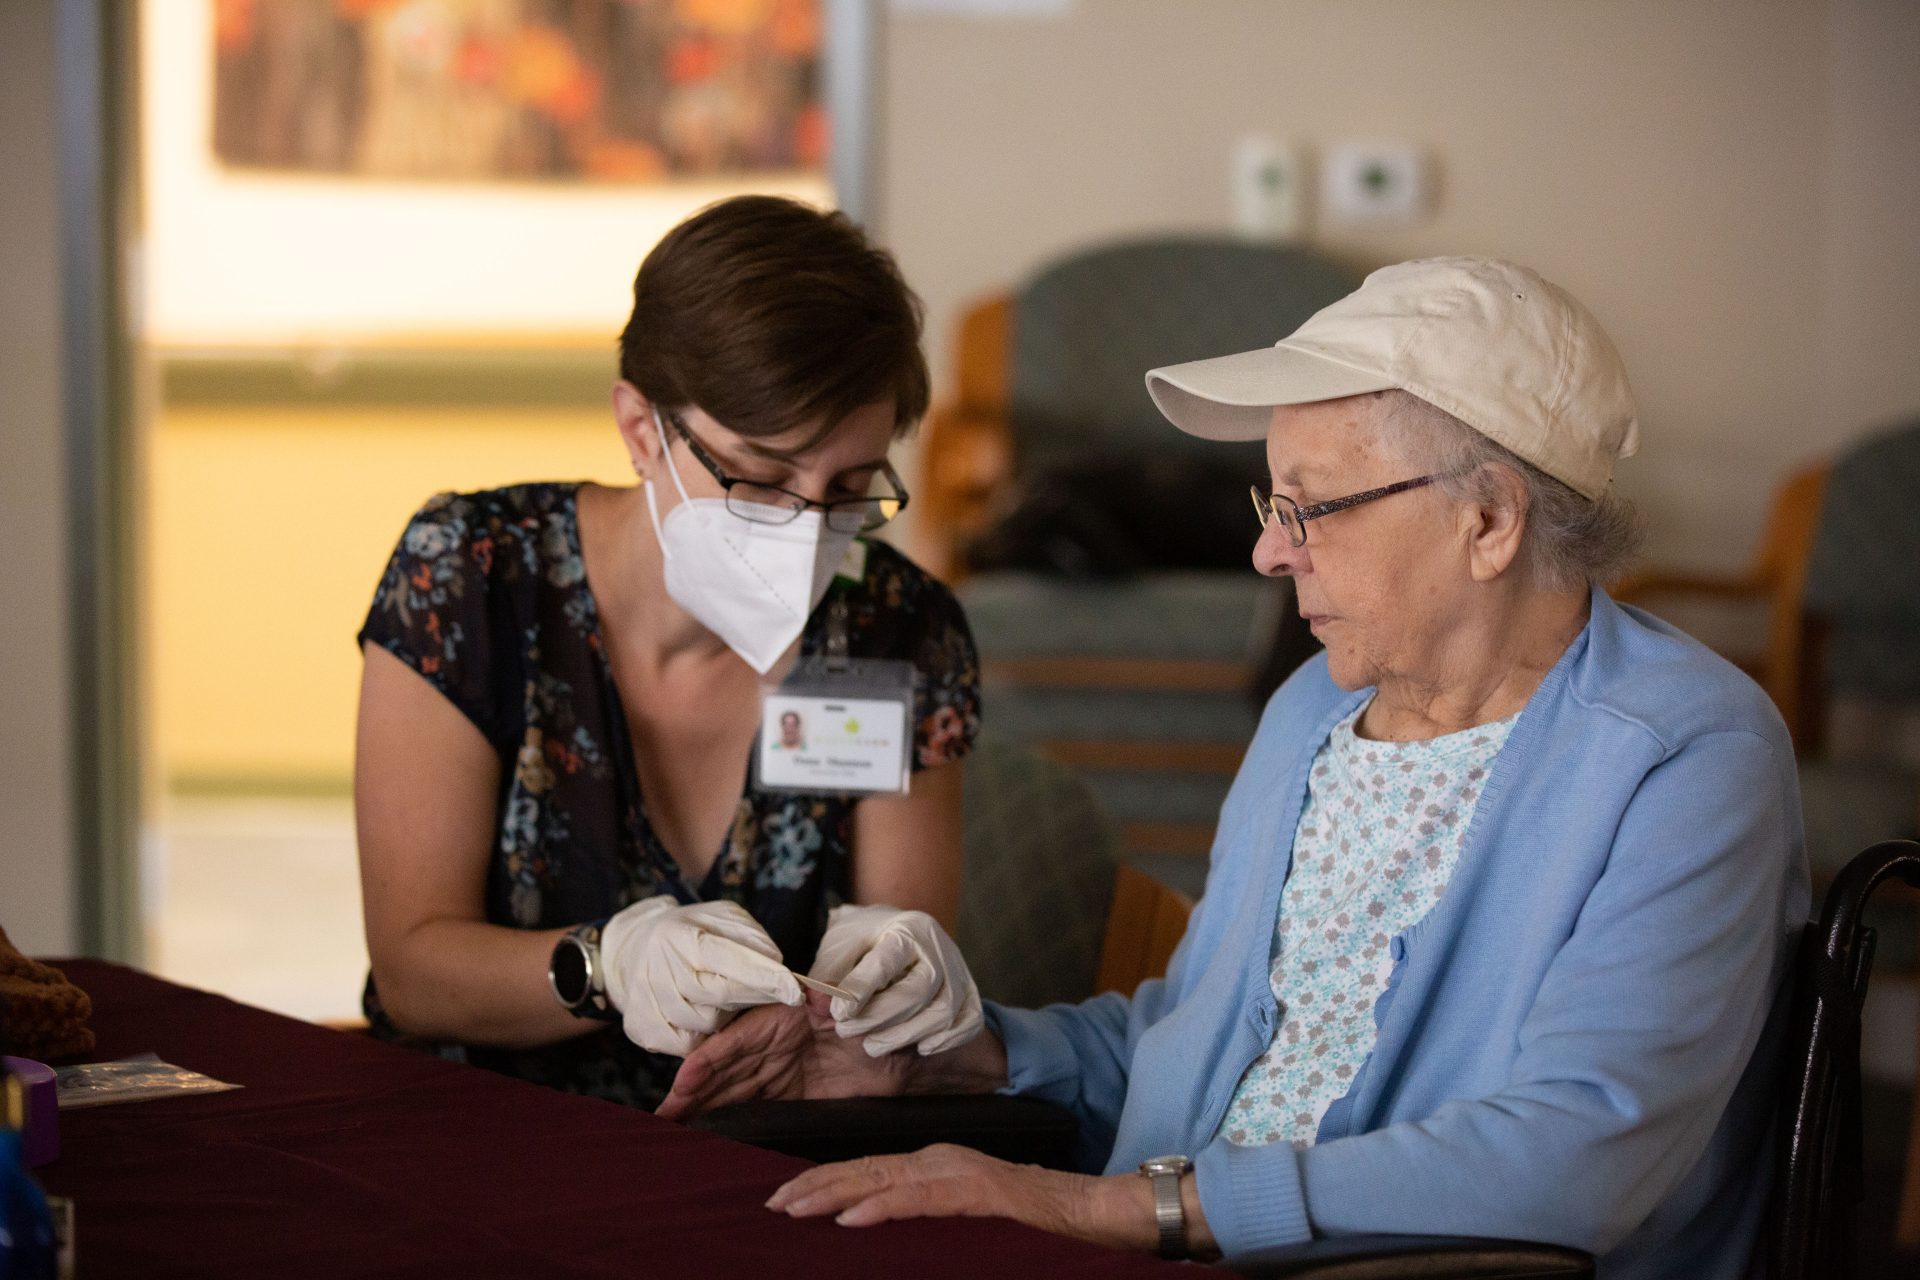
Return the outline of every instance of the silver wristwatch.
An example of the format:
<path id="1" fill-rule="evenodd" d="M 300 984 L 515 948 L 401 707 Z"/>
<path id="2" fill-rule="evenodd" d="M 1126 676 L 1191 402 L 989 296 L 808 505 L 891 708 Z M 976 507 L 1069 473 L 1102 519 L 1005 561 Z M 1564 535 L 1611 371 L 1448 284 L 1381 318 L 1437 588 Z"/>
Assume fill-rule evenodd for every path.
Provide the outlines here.
<path id="1" fill-rule="evenodd" d="M 1184 1259 L 1190 1254 L 1180 1187 L 1181 1178 L 1193 1168 L 1193 1162 L 1184 1155 L 1167 1155 L 1148 1159 L 1139 1164 L 1139 1174 L 1150 1181 L 1153 1189 L 1155 1217 L 1159 1235 L 1159 1256 L 1169 1259 Z"/>

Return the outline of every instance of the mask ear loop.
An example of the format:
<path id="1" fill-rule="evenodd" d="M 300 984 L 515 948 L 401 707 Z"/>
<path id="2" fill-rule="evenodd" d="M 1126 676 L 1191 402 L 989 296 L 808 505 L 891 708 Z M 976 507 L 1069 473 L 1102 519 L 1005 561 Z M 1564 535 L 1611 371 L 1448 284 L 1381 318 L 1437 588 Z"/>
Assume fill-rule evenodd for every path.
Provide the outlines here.
<path id="1" fill-rule="evenodd" d="M 682 501 L 687 502 L 692 501 L 671 459 L 671 445 L 662 425 L 659 410 L 651 407 L 650 411 L 663 451 L 663 460 L 667 466 L 675 487 Z"/>
<path id="2" fill-rule="evenodd" d="M 671 460 L 671 446 L 661 424 L 658 407 L 650 406 L 650 414 L 662 446 L 662 457 L 683 504 L 690 503 L 691 499 Z M 662 521 L 658 512 L 654 486 L 652 478 L 643 478 L 643 491 L 652 524 L 664 559 L 672 557 L 664 536 Z"/>

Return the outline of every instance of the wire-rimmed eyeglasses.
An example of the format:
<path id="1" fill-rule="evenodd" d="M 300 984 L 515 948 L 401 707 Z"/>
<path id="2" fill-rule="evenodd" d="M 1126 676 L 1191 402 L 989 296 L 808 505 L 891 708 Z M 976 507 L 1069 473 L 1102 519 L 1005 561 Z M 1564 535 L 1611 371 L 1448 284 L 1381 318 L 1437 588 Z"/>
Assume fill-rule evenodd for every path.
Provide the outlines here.
<path id="1" fill-rule="evenodd" d="M 779 487 L 731 476 L 711 457 L 676 414 L 669 410 L 663 415 L 685 441 L 694 457 L 722 487 L 728 512 L 754 523 L 789 524 L 808 508 L 820 510 L 828 527 L 842 533 L 864 533 L 893 519 L 906 506 L 910 496 L 890 463 L 883 461 L 875 477 L 886 482 L 888 491 L 863 497 L 819 501 Z"/>
<path id="2" fill-rule="evenodd" d="M 1250 486 L 1250 492 L 1262 530 L 1277 521 L 1293 547 L 1304 547 L 1306 539 L 1306 522 L 1395 494 L 1425 486 L 1440 478 L 1440 474 L 1430 474 L 1339 498 L 1303 506 L 1282 494 L 1263 495 L 1257 485 Z"/>

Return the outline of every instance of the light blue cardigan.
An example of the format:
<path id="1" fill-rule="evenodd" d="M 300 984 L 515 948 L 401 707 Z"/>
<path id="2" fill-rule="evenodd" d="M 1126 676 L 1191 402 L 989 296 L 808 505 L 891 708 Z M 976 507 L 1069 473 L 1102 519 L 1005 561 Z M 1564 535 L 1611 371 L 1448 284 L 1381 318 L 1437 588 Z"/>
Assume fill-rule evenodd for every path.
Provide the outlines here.
<path id="1" fill-rule="evenodd" d="M 1746 1274 L 1769 1184 L 1772 1083 L 1784 1018 L 1783 979 L 1809 900 L 1792 748 L 1777 713 L 1752 681 L 1685 635 L 1596 591 L 1588 624 L 1533 695 L 1491 771 L 1442 902 L 1391 944 L 1397 964 L 1375 1010 L 1379 1039 L 1347 1096 L 1329 1108 L 1313 1148 L 1237 1147 L 1214 1135 L 1241 1073 L 1270 1042 L 1277 1010 L 1268 985 L 1269 947 L 1312 758 L 1335 724 L 1367 695 L 1335 687 L 1320 655 L 1275 693 L 1221 813 L 1205 892 L 1164 979 L 1145 983 L 1131 1000 L 1112 994 L 1031 1012 L 990 1005 L 987 1019 L 1008 1046 L 1010 1091 L 1053 1099 L 1078 1113 L 1087 1167 L 1121 1173 L 1151 1155 L 1191 1154 L 1206 1220 L 1227 1253 L 1324 1236 L 1368 1232 L 1460 1234 L 1557 1242 L 1600 1254 L 1603 1277 L 1728 1277 Z"/>

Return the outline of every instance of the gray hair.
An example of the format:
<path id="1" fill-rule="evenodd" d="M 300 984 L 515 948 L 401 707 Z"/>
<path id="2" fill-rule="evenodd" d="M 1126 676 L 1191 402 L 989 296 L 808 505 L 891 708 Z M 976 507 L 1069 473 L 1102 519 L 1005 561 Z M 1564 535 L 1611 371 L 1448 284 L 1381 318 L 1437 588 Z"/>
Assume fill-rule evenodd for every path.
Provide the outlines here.
<path id="1" fill-rule="evenodd" d="M 1436 474 L 1435 488 L 1456 501 L 1503 506 L 1511 499 L 1491 472 L 1500 467 L 1518 476 L 1524 485 L 1522 563 L 1534 582 L 1548 591 L 1572 591 L 1616 580 L 1635 559 L 1644 536 L 1644 522 L 1633 504 L 1610 490 L 1597 501 L 1585 497 L 1449 413 L 1408 392 L 1396 389 L 1376 393 L 1380 403 L 1375 418 L 1383 443 L 1421 474 Z"/>

